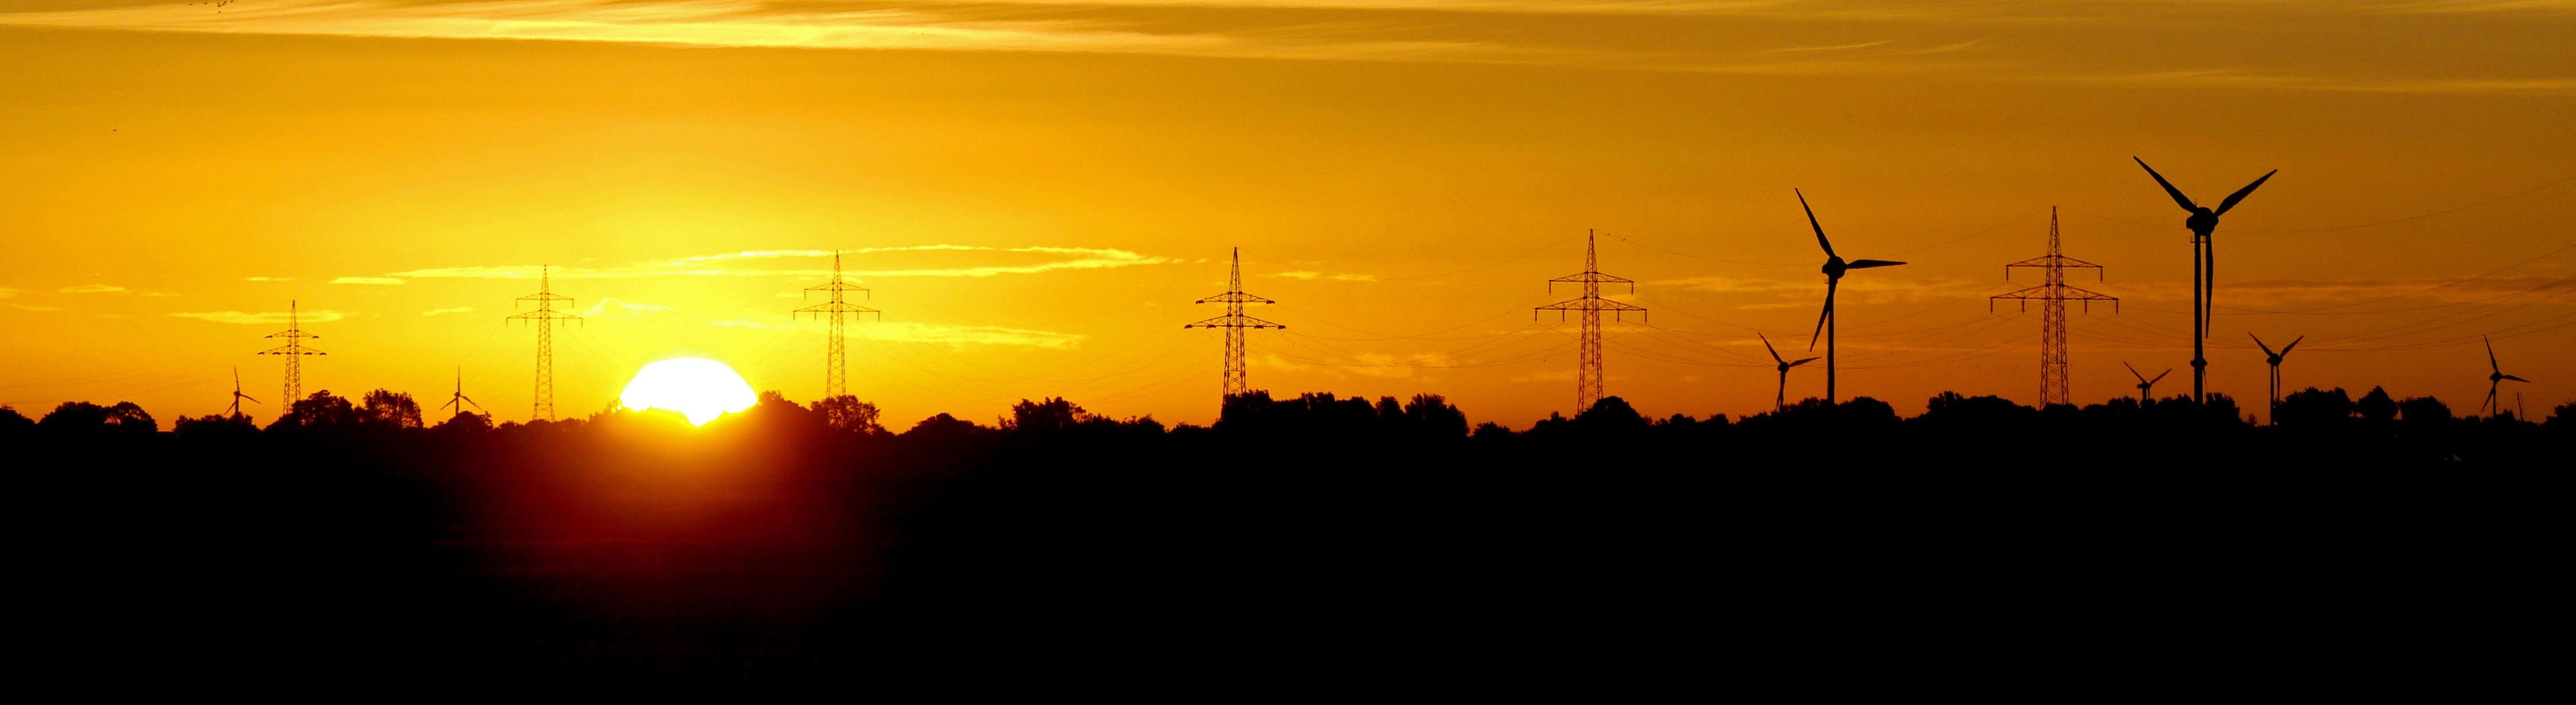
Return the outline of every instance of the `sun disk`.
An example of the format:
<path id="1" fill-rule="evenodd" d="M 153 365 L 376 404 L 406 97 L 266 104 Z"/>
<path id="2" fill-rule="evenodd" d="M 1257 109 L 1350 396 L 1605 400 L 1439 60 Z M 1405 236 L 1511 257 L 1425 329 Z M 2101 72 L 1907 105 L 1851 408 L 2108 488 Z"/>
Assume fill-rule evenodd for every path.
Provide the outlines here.
<path id="1" fill-rule="evenodd" d="M 640 370 L 620 394 L 620 402 L 626 408 L 635 410 L 662 409 L 681 413 L 694 425 L 703 425 L 726 413 L 740 412 L 754 406 L 757 399 L 751 387 L 738 374 L 721 362 L 699 358 L 678 358 L 651 363 Z"/>

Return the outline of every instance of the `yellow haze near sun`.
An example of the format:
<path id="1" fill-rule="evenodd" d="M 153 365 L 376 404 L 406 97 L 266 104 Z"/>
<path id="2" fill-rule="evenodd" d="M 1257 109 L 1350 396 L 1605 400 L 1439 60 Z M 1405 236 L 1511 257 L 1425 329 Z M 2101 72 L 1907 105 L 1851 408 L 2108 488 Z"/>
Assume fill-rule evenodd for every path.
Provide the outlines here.
<path id="1" fill-rule="evenodd" d="M 661 409 L 681 413 L 694 425 L 703 425 L 726 413 L 740 412 L 754 406 L 757 398 L 748 383 L 727 365 L 717 361 L 699 358 L 678 358 L 649 364 L 639 370 L 621 392 L 620 401 L 625 408 L 636 410 Z"/>

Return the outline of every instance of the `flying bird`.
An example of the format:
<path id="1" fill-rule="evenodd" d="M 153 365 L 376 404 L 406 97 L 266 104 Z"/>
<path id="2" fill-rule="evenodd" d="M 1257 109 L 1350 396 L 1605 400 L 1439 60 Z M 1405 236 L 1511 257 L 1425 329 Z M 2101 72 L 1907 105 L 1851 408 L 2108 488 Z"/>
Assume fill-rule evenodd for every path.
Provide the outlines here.
<path id="1" fill-rule="evenodd" d="M 1815 332 L 1811 335 L 1810 352 L 1814 349 L 1817 340 L 1821 338 L 1826 346 L 1827 403 L 1832 403 L 1836 400 L 1835 379 L 1835 353 L 1832 332 L 1836 315 L 1835 300 L 1840 279 L 1850 270 L 1902 265 L 1906 262 L 1868 259 L 1846 261 L 1837 254 L 1813 213 L 1811 208 L 1803 198 L 1803 193 L 1793 189 L 1806 213 L 1820 246 L 1829 257 L 1820 270 L 1828 277 L 1828 292 Z"/>
<path id="2" fill-rule="evenodd" d="M 1787 375 L 1792 368 L 1817 360 L 1817 357 L 1809 357 L 1794 361 L 1787 361 L 1779 355 L 1774 347 L 1767 342 L 1767 337 L 1757 334 L 1777 364 L 1777 370 L 1779 374 L 1779 384 L 1778 391 L 1775 395 L 1775 411 L 1785 410 L 1785 385 Z"/>

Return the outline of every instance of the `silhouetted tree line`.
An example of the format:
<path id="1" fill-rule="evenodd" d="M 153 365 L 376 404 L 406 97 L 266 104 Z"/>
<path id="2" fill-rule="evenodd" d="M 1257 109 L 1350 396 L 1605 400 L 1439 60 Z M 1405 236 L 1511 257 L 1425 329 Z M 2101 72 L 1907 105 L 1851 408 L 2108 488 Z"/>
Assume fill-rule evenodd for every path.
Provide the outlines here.
<path id="1" fill-rule="evenodd" d="M 2545 563 L 2511 557 L 2563 529 L 2555 503 L 2576 437 L 2576 405 L 2559 406 L 2546 423 L 2457 417 L 2438 400 L 2308 389 L 2286 398 L 2264 427 L 2224 396 L 2033 408 L 1990 396 L 1938 395 L 1911 419 L 1876 399 L 1805 403 L 1751 417 L 1644 416 L 1619 397 L 1520 429 L 1478 423 L 1442 397 L 1233 396 L 1211 427 L 1106 417 L 1060 397 L 1023 401 L 989 425 L 941 414 L 892 431 L 875 406 L 847 396 L 801 405 L 771 391 L 751 409 L 697 429 L 669 412 L 606 411 L 588 418 L 501 424 L 464 412 L 430 426 L 406 394 L 310 395 L 263 428 L 242 416 L 182 417 L 168 433 L 135 404 L 66 403 L 37 420 L 0 408 L 0 454 L 14 465 L 25 572 L 44 611 L 29 633 L 62 664 L 235 671 L 288 662 L 350 674 L 438 674 L 457 679 L 642 671 L 727 678 L 1118 658 L 1222 668 L 1309 643 L 1367 663 L 1465 659 L 1507 669 L 1613 662 L 1627 669 L 1699 668 L 1711 651 L 1661 647 L 1676 635 L 1722 640 L 1731 668 L 1796 670 L 1893 649 L 1949 650 L 1963 634 L 2023 633 L 2074 618 L 2141 642 L 2206 636 L 2248 617 L 2364 644 L 2505 609 Z M 2390 601 L 2422 599 L 2429 577 L 2492 597 L 2419 622 Z M 2367 630 L 2345 621 L 2355 609 L 2376 615 Z"/>

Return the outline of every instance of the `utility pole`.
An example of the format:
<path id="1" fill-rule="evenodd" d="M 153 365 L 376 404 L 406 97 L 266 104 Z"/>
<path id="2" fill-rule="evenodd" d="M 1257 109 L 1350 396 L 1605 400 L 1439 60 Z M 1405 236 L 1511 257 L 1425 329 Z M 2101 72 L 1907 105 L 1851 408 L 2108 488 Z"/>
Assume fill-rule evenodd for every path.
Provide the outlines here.
<path id="1" fill-rule="evenodd" d="M 2072 404 L 2068 378 L 2068 360 L 2066 306 L 2067 301 L 2081 301 L 2088 312 L 2090 302 L 2111 301 L 2117 311 L 2118 299 L 2065 284 L 2064 270 L 2068 268 L 2091 268 L 2101 279 L 2103 267 L 2062 255 L 2056 207 L 2053 206 L 2045 256 L 2006 264 L 2007 281 L 2014 268 L 2038 268 L 2044 271 L 2044 283 L 1990 298 L 1990 312 L 1995 300 L 2018 300 L 2025 312 L 2029 301 L 2036 300 L 2043 304 L 2041 360 L 2042 407 L 2057 404 Z"/>
<path id="2" fill-rule="evenodd" d="M 1276 301 L 1243 292 L 1240 271 L 1240 252 L 1238 247 L 1233 249 L 1228 292 L 1198 300 L 1197 304 L 1222 303 L 1227 307 L 1224 315 L 1186 324 L 1183 328 L 1221 328 L 1226 330 L 1224 357 L 1223 395 L 1227 399 L 1250 392 L 1245 364 L 1246 329 L 1283 329 L 1287 326 L 1245 315 L 1245 305 L 1249 303 L 1272 304 Z"/>
<path id="3" fill-rule="evenodd" d="M 290 300 L 290 325 L 287 331 L 264 336 L 268 338 L 285 338 L 286 344 L 258 353 L 262 355 L 279 355 L 285 357 L 283 391 L 284 403 L 290 406 L 296 401 L 301 399 L 300 358 L 309 355 L 326 355 L 327 353 L 308 349 L 302 344 L 305 339 L 319 339 L 318 335 L 305 333 L 300 330 L 299 302 Z"/>
<path id="4" fill-rule="evenodd" d="M 1598 272 L 1595 234 L 1588 230 L 1584 272 L 1549 280 L 1550 293 L 1556 283 L 1581 284 L 1582 297 L 1534 308 L 1534 320 L 1540 311 L 1557 310 L 1562 321 L 1567 312 L 1581 312 L 1581 339 L 1578 366 L 1577 415 L 1586 411 L 1604 396 L 1604 382 L 1601 323 L 1601 312 L 1610 311 L 1615 320 L 1622 320 L 1625 312 L 1639 312 L 1643 321 L 1646 309 L 1625 303 L 1602 298 L 1599 291 L 1603 283 L 1627 284 L 1633 294 L 1634 281 Z"/>
<path id="5" fill-rule="evenodd" d="M 574 298 L 552 294 L 550 290 L 550 267 L 541 268 L 541 287 L 538 293 L 518 298 L 517 302 L 535 302 L 536 310 L 509 316 L 509 320 L 519 320 L 531 323 L 537 330 L 537 352 L 532 420 L 554 421 L 552 333 L 554 328 L 567 322 L 581 321 L 581 316 L 553 309 L 555 303 L 562 302 L 569 306 Z"/>
<path id="6" fill-rule="evenodd" d="M 835 250 L 833 257 L 833 272 L 831 280 L 826 284 L 805 288 L 806 292 L 825 291 L 829 300 L 824 303 L 797 309 L 790 314 L 811 313 L 828 320 L 829 324 L 824 391 L 824 399 L 846 396 L 846 352 L 844 334 L 844 317 L 864 313 L 882 315 L 878 310 L 845 302 L 846 292 L 856 291 L 868 296 L 871 290 L 846 283 L 843 278 L 840 252 Z"/>

